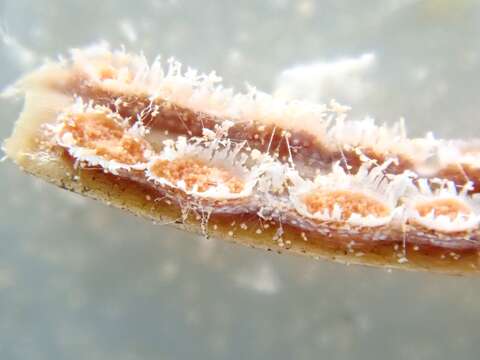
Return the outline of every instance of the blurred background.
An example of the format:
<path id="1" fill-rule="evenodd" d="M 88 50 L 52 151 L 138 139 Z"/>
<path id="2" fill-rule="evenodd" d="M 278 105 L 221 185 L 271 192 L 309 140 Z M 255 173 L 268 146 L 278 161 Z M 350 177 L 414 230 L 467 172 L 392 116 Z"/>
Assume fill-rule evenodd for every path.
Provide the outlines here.
<path id="1" fill-rule="evenodd" d="M 139 219 L 128 214 L 60 190 L 23 174 L 8 161 L 0 164 L 0 352 L 1 360 L 72 359 L 272 359 L 474 359 L 480 352 L 480 281 L 476 279 L 340 265 L 301 257 L 282 256 L 213 240 L 207 240 Z M 172 56 L 203 71 L 218 70 L 227 85 L 242 90 L 246 83 L 287 98 L 298 97 L 324 102 L 334 98 L 353 107 L 351 118 L 370 116 L 381 122 L 391 123 L 405 117 L 410 136 L 422 136 L 431 129 L 439 138 L 480 137 L 480 124 L 477 113 L 480 106 L 480 3 L 473 0 L 397 0 L 331 1 L 295 0 L 233 1 L 140 0 L 134 1 L 0 0 L 0 87 L 4 87 L 47 58 L 54 58 L 72 48 L 104 40 L 117 47 L 123 44 L 130 51 L 144 51 L 152 60 L 155 55 Z M 8 136 L 22 106 L 22 101 L 0 100 L 0 139 Z"/>

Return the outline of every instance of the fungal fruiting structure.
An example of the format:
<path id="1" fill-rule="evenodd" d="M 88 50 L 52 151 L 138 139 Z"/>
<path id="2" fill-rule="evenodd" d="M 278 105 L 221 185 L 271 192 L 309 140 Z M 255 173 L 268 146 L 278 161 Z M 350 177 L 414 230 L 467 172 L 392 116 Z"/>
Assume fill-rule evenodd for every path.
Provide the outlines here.
<path id="1" fill-rule="evenodd" d="M 172 60 L 163 65 L 158 58 L 151 64 L 143 57 L 97 47 L 72 51 L 70 59 L 46 64 L 17 82 L 9 93 L 24 93 L 25 106 L 13 133 L 4 146 L 7 155 L 26 171 L 62 187 L 128 210 L 155 221 L 170 223 L 187 230 L 283 253 L 297 253 L 344 262 L 455 273 L 480 271 L 480 211 L 476 195 L 480 190 L 480 143 L 435 139 L 431 137 L 407 139 L 402 122 L 391 127 L 375 125 L 372 121 L 346 121 L 347 108 L 333 101 L 327 105 L 281 100 L 253 89 L 237 94 L 223 87 L 215 73 L 204 75 L 190 69 L 183 71 L 180 64 Z"/>

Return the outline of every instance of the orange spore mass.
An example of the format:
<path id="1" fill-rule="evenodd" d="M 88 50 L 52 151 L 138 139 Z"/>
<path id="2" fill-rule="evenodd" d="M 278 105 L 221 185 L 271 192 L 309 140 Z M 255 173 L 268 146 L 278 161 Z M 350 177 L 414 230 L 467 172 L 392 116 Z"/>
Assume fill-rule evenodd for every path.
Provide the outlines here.
<path id="1" fill-rule="evenodd" d="M 372 215 L 379 217 L 387 216 L 389 213 L 389 209 L 381 202 L 369 196 L 362 193 L 346 190 L 330 190 L 318 189 L 311 192 L 304 197 L 304 202 L 311 213 L 322 212 L 326 210 L 331 214 L 336 203 L 342 210 L 342 218 L 347 219 L 354 213 L 364 216 Z"/>
<path id="2" fill-rule="evenodd" d="M 161 160 L 154 163 L 151 168 L 151 172 L 158 177 L 164 178 L 170 182 L 175 183 L 180 180 L 184 181 L 188 190 L 192 190 L 194 185 L 197 185 L 199 192 L 206 192 L 209 188 L 218 186 L 220 184 L 225 184 L 231 193 L 239 193 L 243 190 L 245 185 L 243 181 L 227 170 L 219 167 L 215 167 L 207 164 L 201 160 L 193 158 L 182 158 L 171 161 Z"/>
<path id="3" fill-rule="evenodd" d="M 433 210 L 435 216 L 447 216 L 453 221 L 459 214 L 468 215 L 472 213 L 472 211 L 467 205 L 460 201 L 455 199 L 447 198 L 445 199 L 438 199 L 427 201 L 422 202 L 416 205 L 416 209 L 420 216 L 426 216 Z"/>
<path id="4" fill-rule="evenodd" d="M 150 147 L 145 140 L 134 137 L 126 132 L 127 131 L 113 119 L 106 114 L 100 113 L 86 113 L 84 114 L 77 114 L 73 117 L 65 121 L 61 135 L 68 133 L 72 134 L 76 146 L 94 150 L 96 155 L 102 157 L 106 160 L 113 160 L 130 165 L 145 162 L 144 151 Z"/>

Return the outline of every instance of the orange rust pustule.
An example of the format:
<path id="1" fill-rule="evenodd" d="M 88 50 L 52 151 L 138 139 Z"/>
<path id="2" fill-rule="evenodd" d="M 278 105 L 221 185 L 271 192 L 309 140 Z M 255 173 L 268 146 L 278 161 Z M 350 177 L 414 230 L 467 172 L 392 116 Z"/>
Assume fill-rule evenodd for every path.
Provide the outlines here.
<path id="1" fill-rule="evenodd" d="M 164 178 L 172 183 L 175 183 L 180 180 L 184 181 L 188 190 L 192 190 L 196 184 L 198 192 L 204 192 L 213 187 L 223 184 L 228 187 L 229 191 L 233 193 L 239 193 L 243 190 L 245 185 L 243 181 L 227 170 L 222 168 L 209 165 L 199 159 L 189 158 L 184 158 L 171 161 L 161 160 L 156 161 L 149 170 L 157 177 Z"/>
<path id="2" fill-rule="evenodd" d="M 369 196 L 362 193 L 345 190 L 331 190 L 318 189 L 308 194 L 303 198 L 308 210 L 312 213 L 327 211 L 332 214 L 335 205 L 342 207 L 342 215 L 346 220 L 354 213 L 358 214 L 364 217 L 371 215 L 378 217 L 388 216 L 390 210 L 383 203 Z"/>
<path id="3" fill-rule="evenodd" d="M 397 260 L 391 249 L 396 245 L 401 252 L 403 244 L 407 246 L 406 253 L 410 263 L 415 263 L 419 255 L 428 259 L 433 258 L 440 264 L 456 264 L 451 259 L 450 255 L 453 251 L 463 258 L 472 257 L 472 262 L 478 265 L 478 256 L 480 249 L 480 236 L 478 232 L 471 233 L 468 237 L 453 235 L 441 235 L 444 240 L 432 242 L 423 230 L 420 234 L 415 228 L 408 229 L 407 233 L 389 228 L 382 228 L 378 230 L 385 234 L 385 240 L 375 241 L 371 233 L 340 233 L 335 228 L 331 228 L 328 236 L 319 232 L 314 228 L 304 228 L 298 220 L 293 224 L 288 218 L 281 221 L 273 220 L 269 222 L 269 229 L 262 227 L 262 235 L 265 240 L 259 240 L 259 244 L 263 243 L 265 248 L 274 249 L 276 242 L 272 238 L 280 226 L 284 229 L 284 240 L 291 240 L 293 246 L 300 252 L 315 253 L 317 248 L 331 249 L 332 253 L 347 255 L 352 247 L 356 252 L 360 251 L 369 254 L 374 253 L 382 256 L 392 256 L 395 264 Z M 137 194 L 138 201 L 145 203 L 145 207 L 158 209 L 162 208 L 172 212 L 172 218 L 178 218 L 176 223 L 197 221 L 193 215 L 182 221 L 181 212 L 181 206 L 172 197 L 166 196 L 173 193 L 169 189 L 152 185 L 148 183 L 135 181 L 130 176 L 124 177 L 106 173 L 100 168 L 92 168 L 87 171 L 80 168 L 76 171 L 84 177 L 88 177 L 92 184 L 105 183 L 118 191 Z M 242 230 L 238 224 L 246 224 L 253 237 L 259 236 L 254 232 L 266 221 L 259 217 L 257 207 L 247 207 L 240 213 L 227 213 L 214 209 L 209 219 L 208 229 L 213 229 L 215 224 L 227 230 L 233 230 L 235 236 Z M 68 162 L 73 166 L 74 160 L 64 151 L 64 160 Z M 88 194 L 89 190 L 87 186 L 83 191 Z M 427 261 L 419 259 L 420 263 Z M 232 227 L 233 222 L 238 225 Z"/>
<path id="4" fill-rule="evenodd" d="M 96 155 L 102 157 L 106 160 L 112 160 L 131 165 L 144 162 L 147 160 L 144 155 L 145 150 L 151 148 L 145 140 L 134 137 L 127 133 L 125 129 L 121 126 L 113 119 L 106 114 L 102 113 L 87 113 L 82 114 L 75 114 L 64 122 L 60 135 L 63 136 L 69 132 L 72 136 L 76 146 L 94 150 Z"/>
<path id="5" fill-rule="evenodd" d="M 468 215 L 472 213 L 472 210 L 467 205 L 460 201 L 455 199 L 449 198 L 444 199 L 437 199 L 425 201 L 419 203 L 415 207 L 418 212 L 420 216 L 426 216 L 433 211 L 435 216 L 448 216 L 452 221 L 459 215 Z"/>

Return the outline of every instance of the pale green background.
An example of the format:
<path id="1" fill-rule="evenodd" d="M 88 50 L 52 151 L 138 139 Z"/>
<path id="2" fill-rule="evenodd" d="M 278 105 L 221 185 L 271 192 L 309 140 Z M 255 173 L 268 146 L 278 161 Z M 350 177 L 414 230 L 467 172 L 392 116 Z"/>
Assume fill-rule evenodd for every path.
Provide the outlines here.
<path id="1" fill-rule="evenodd" d="M 0 360 L 72 359 L 346 359 L 475 359 L 480 357 L 480 283 L 478 279 L 370 269 L 278 255 L 197 237 L 154 224 L 55 188 L 22 173 L 8 161 L 0 166 Z M 5 86 L 45 57 L 54 57 L 71 47 L 82 46 L 102 39 L 134 51 L 144 50 L 150 58 L 159 52 L 205 71 L 216 69 L 229 84 L 240 88 L 245 81 L 271 92 L 276 76 L 291 64 L 328 61 L 369 52 L 376 53 L 376 63 L 368 75 L 374 89 L 355 104 L 354 115 L 370 114 L 381 121 L 392 122 L 405 115 L 410 133 L 419 136 L 430 130 L 443 137 L 474 137 L 479 135 L 480 83 L 480 13 L 477 1 L 417 1 L 413 0 L 315 1 L 264 0 L 260 1 L 122 1 L 0 0 L 0 26 L 7 44 L 0 44 L 0 86 Z M 0 101 L 0 138 L 7 137 L 20 109 L 21 101 Z"/>

